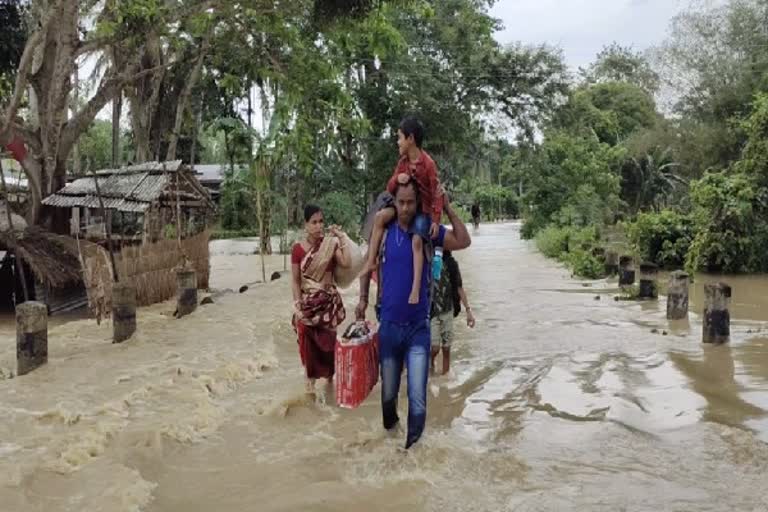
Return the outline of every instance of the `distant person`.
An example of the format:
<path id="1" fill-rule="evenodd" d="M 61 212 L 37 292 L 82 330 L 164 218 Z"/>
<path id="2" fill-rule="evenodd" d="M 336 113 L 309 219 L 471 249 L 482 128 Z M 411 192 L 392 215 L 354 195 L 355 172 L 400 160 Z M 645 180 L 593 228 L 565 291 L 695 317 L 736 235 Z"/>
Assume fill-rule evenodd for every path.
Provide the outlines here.
<path id="1" fill-rule="evenodd" d="M 477 229 L 479 226 L 480 221 L 481 217 L 481 213 L 479 205 L 477 203 L 473 203 L 471 207 L 471 215 L 474 226 Z"/>
<path id="2" fill-rule="evenodd" d="M 379 334 L 379 352 L 382 384 L 381 391 L 383 427 L 388 430 L 394 429 L 398 423 L 397 403 L 403 367 L 407 367 L 408 427 L 405 448 L 409 448 L 419 440 L 424 430 L 426 419 L 426 396 L 430 357 L 429 290 L 427 274 L 431 272 L 431 265 L 427 263 L 419 284 L 419 301 L 415 304 L 408 303 L 407 299 L 414 274 L 413 246 L 408 238 L 420 236 L 412 233 L 412 224 L 417 213 L 419 203 L 418 188 L 414 179 L 399 181 L 394 194 L 397 219 L 385 228 L 379 249 L 377 315 L 380 321 Z M 472 243 L 467 229 L 446 200 L 444 209 L 452 225 L 451 231 L 439 225 L 435 245 L 448 250 L 458 250 L 468 247 Z M 367 272 L 360 277 L 360 300 L 356 310 L 357 320 L 364 320 L 368 302 L 371 273 Z"/>
<path id="3" fill-rule="evenodd" d="M 306 373 L 306 392 L 312 396 L 315 392 L 315 380 L 321 378 L 332 380 L 335 370 L 334 353 L 337 336 L 336 328 L 346 319 L 346 312 L 340 295 L 334 282 L 333 273 L 336 266 L 347 268 L 351 266 L 351 256 L 348 236 L 337 226 L 330 226 L 329 231 L 330 236 L 324 235 L 324 217 L 321 209 L 313 205 L 307 205 L 304 210 L 305 226 L 305 239 L 295 244 L 291 251 L 292 289 L 294 302 L 293 325 L 297 333 L 300 356 Z"/>
<path id="4" fill-rule="evenodd" d="M 473 329 L 475 325 L 475 319 L 464 290 L 459 265 L 451 252 L 446 250 L 443 255 L 445 270 L 436 284 L 431 310 L 431 369 L 435 372 L 435 359 L 442 349 L 442 375 L 448 374 L 450 367 L 450 360 L 451 348 L 454 337 L 454 330 L 453 326 L 454 318 L 460 314 L 462 303 L 465 309 L 467 325 Z"/>
<path id="5" fill-rule="evenodd" d="M 398 139 L 399 161 L 387 186 L 387 191 L 393 195 L 402 180 L 414 179 L 420 196 L 419 210 L 408 231 L 419 236 L 410 237 L 413 248 L 413 280 L 407 300 L 407 304 L 417 304 L 419 300 L 419 284 L 423 275 L 424 259 L 423 244 L 431 245 L 431 240 L 437 237 L 439 225 L 442 217 L 443 197 L 435 163 L 428 153 L 422 149 L 424 134 L 424 128 L 421 122 L 414 118 L 406 118 L 400 124 L 398 131 Z M 385 227 L 394 220 L 396 213 L 394 207 L 390 205 L 379 211 L 376 215 L 366 263 L 362 273 L 371 272 L 374 268 Z"/>

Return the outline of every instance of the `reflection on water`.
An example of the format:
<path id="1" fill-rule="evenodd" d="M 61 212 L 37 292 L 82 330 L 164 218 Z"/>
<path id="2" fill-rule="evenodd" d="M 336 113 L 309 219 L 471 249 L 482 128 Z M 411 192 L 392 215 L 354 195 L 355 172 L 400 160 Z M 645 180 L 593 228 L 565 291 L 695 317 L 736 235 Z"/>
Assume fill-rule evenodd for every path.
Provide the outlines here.
<path id="1" fill-rule="evenodd" d="M 768 329 L 763 334 L 768 286 L 764 278 L 726 278 L 733 288 L 732 343 L 724 346 L 701 345 L 701 277 L 692 288 L 691 318 L 670 324 L 664 317 L 664 303 L 613 302 L 614 281 L 575 282 L 566 270 L 540 256 L 519 238 L 517 224 L 481 226 L 470 249 L 456 255 L 479 323 L 473 331 L 457 319 L 452 374 L 430 380 L 427 435 L 412 452 L 402 452 L 403 432 L 391 436 L 381 431 L 378 390 L 354 412 L 305 401 L 294 335 L 289 323 L 290 297 L 288 279 L 252 287 L 245 293 L 224 295 L 186 319 L 172 320 L 172 303 L 140 310 L 138 336 L 119 346 L 109 344 L 110 326 L 80 320 L 51 328 L 51 362 L 46 368 L 20 379 L 0 381 L 0 503 L 14 511 L 61 510 L 226 511 L 563 510 L 768 510 L 764 489 L 768 465 Z M 212 253 L 212 287 L 234 289 L 261 279 L 260 259 L 242 247 L 220 243 Z M 13 358 L 12 329 L 0 332 L 0 366 Z M 277 256 L 267 259 L 267 272 L 282 269 L 283 261 Z M 354 286 L 343 294 L 350 314 L 357 294 Z"/>

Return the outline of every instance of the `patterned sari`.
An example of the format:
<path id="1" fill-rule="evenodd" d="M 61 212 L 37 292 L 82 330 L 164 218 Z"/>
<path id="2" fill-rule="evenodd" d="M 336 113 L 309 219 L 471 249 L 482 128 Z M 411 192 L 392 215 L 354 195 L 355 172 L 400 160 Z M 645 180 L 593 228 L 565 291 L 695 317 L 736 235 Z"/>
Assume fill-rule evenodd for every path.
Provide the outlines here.
<path id="1" fill-rule="evenodd" d="M 301 263 L 301 301 L 298 319 L 294 316 L 294 327 L 297 333 L 301 360 L 306 370 L 307 377 L 311 379 L 324 378 L 331 378 L 335 371 L 334 352 L 337 335 L 335 328 L 344 321 L 346 314 L 341 297 L 335 285 L 322 283 L 334 256 L 336 247 L 336 238 L 325 237 L 308 251 Z"/>

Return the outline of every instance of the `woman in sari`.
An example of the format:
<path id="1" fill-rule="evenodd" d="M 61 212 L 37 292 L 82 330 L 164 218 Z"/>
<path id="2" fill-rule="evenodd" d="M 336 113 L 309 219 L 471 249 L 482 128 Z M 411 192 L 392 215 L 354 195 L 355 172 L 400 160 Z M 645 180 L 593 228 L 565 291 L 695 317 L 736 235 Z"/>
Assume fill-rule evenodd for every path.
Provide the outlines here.
<path id="1" fill-rule="evenodd" d="M 298 344 L 302 363 L 306 371 L 306 393 L 314 394 L 315 379 L 324 378 L 331 382 L 334 374 L 334 354 L 338 325 L 344 321 L 346 314 L 341 297 L 334 282 L 334 271 L 336 267 L 348 268 L 351 264 L 351 259 L 348 236 L 337 226 L 330 226 L 329 231 L 330 236 L 324 236 L 324 219 L 322 209 L 313 205 L 307 205 L 304 211 L 306 238 L 293 246 L 291 257 L 292 269 L 292 284 L 294 304 L 293 324 L 298 336 Z"/>

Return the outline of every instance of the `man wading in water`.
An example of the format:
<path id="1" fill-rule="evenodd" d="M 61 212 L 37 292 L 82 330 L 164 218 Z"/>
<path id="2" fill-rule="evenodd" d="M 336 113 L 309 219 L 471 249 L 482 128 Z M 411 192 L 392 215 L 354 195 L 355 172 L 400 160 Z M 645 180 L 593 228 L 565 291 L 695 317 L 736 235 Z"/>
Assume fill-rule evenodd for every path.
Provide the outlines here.
<path id="1" fill-rule="evenodd" d="M 379 351 L 382 385 L 382 411 L 384 428 L 391 431 L 398 423 L 397 402 L 403 366 L 407 367 L 408 427 L 405 449 L 410 448 L 422 435 L 426 419 L 426 395 L 430 358 L 430 309 L 428 277 L 431 273 L 431 264 L 425 264 L 419 290 L 419 300 L 417 304 L 409 304 L 408 299 L 414 274 L 413 251 L 409 231 L 419 205 L 418 190 L 412 178 L 400 174 L 394 196 L 397 219 L 386 227 L 379 253 L 379 288 L 377 304 L 377 315 L 380 321 L 379 334 Z M 451 208 L 446 197 L 444 209 L 452 225 L 452 230 L 439 226 L 437 238 L 433 242 L 435 246 L 442 246 L 446 250 L 460 250 L 470 246 L 471 240 L 466 227 Z M 364 319 L 368 303 L 371 271 L 360 277 L 360 301 L 356 309 L 356 317 L 360 320 Z M 431 260 L 431 254 L 424 260 Z"/>

